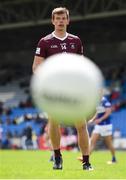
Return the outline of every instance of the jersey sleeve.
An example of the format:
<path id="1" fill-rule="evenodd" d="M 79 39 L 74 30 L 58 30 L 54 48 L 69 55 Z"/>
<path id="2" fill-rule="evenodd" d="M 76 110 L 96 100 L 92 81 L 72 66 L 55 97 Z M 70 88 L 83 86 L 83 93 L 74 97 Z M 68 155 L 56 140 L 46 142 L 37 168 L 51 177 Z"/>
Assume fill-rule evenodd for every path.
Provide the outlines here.
<path id="1" fill-rule="evenodd" d="M 35 53 L 36 56 L 38 56 L 46 58 L 46 41 L 43 39 L 41 39 L 38 43 Z"/>
<path id="2" fill-rule="evenodd" d="M 107 99 L 104 103 L 104 107 L 108 108 L 111 107 L 111 104 Z"/>
<path id="3" fill-rule="evenodd" d="M 82 42 L 79 37 L 78 40 L 78 54 L 83 55 L 84 55 Z"/>

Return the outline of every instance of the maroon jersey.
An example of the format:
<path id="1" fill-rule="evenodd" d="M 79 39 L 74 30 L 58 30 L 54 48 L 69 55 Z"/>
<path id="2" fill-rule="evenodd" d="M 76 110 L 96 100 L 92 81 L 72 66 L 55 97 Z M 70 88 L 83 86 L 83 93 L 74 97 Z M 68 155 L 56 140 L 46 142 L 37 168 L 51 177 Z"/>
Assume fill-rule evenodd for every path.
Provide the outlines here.
<path id="1" fill-rule="evenodd" d="M 54 33 L 52 33 L 48 35 L 41 39 L 40 40 L 37 47 L 35 55 L 38 56 L 46 58 L 52 55 L 65 52 L 68 53 L 84 54 L 83 53 L 83 48 L 81 40 L 80 41 L 79 37 L 67 33 L 66 36 L 67 37 L 61 38 L 56 37 Z"/>

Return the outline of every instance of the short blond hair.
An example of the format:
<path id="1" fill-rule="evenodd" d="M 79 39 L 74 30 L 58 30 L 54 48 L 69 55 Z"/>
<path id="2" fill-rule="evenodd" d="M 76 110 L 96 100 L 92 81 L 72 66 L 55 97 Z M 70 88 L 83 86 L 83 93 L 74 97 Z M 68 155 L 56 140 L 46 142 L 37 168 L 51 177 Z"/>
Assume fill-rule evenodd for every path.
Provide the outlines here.
<path id="1" fill-rule="evenodd" d="M 66 14 L 67 15 L 67 19 L 69 19 L 69 10 L 67 8 L 63 7 L 58 7 L 54 9 L 53 8 L 52 15 L 52 19 L 54 19 L 55 14 Z"/>

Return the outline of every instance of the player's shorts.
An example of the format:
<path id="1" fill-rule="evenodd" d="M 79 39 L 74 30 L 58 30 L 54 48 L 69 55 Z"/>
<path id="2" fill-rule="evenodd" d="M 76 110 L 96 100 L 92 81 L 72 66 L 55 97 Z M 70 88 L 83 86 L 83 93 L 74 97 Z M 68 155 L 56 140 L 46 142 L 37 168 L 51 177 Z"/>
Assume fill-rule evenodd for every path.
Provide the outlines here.
<path id="1" fill-rule="evenodd" d="M 110 125 L 95 125 L 93 132 L 93 133 L 100 134 L 102 136 L 107 136 L 112 135 L 112 124 L 108 124 Z"/>

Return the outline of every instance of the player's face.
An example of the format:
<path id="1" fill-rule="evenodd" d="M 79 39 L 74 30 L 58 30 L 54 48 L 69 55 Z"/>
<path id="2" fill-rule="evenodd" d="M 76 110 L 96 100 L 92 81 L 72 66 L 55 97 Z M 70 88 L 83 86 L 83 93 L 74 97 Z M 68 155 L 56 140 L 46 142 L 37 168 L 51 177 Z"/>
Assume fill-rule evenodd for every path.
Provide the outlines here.
<path id="1" fill-rule="evenodd" d="M 53 20 L 52 18 L 52 23 L 54 26 L 56 31 L 57 30 L 62 31 L 66 31 L 67 25 L 69 24 L 69 20 L 66 14 L 65 13 L 63 14 L 55 14 Z"/>

